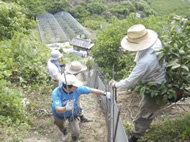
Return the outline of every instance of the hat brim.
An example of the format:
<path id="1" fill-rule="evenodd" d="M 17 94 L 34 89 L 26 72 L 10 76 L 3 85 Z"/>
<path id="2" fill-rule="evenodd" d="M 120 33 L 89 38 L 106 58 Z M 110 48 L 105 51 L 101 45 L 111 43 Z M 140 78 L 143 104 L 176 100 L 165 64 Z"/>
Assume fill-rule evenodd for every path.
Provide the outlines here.
<path id="1" fill-rule="evenodd" d="M 78 87 L 82 86 L 84 84 L 80 81 L 75 82 L 77 83 L 72 84 L 73 86 Z"/>
<path id="2" fill-rule="evenodd" d="M 60 56 L 56 58 L 52 58 L 52 57 L 49 59 L 54 60 L 58 60 L 59 59 L 64 55 L 60 54 Z"/>
<path id="3" fill-rule="evenodd" d="M 69 73 L 75 75 L 73 74 L 77 74 L 83 72 L 87 70 L 87 66 L 82 64 L 81 66 L 81 70 L 75 71 L 71 70 L 71 64 L 66 64 L 65 69 L 65 71 Z"/>
<path id="4" fill-rule="evenodd" d="M 148 29 L 147 30 L 147 35 L 139 40 L 136 40 L 135 43 L 130 42 L 126 39 L 128 39 L 128 36 L 125 36 L 121 41 L 121 47 L 128 51 L 139 51 L 147 49 L 151 47 L 156 41 L 158 37 L 157 33 L 155 31 Z"/>
<path id="5" fill-rule="evenodd" d="M 65 80 L 65 75 L 62 75 L 62 79 L 61 80 L 65 84 L 67 84 L 67 85 L 72 85 L 76 87 L 79 87 L 83 85 L 83 83 L 80 80 L 77 79 L 75 82 L 75 83 L 73 83 L 72 84 L 69 81 Z M 66 83 L 66 81 L 68 82 Z M 67 75 L 66 76 L 67 76 Z M 67 77 L 66 77 L 67 78 Z"/>

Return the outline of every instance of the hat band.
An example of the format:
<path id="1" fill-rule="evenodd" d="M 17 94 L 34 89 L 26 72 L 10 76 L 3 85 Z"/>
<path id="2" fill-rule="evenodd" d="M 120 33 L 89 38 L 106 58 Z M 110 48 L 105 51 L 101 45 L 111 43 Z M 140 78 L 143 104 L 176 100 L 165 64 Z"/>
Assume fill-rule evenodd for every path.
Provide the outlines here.
<path id="1" fill-rule="evenodd" d="M 127 37 L 126 40 L 131 43 L 138 44 L 140 44 L 135 40 L 140 40 L 144 38 L 146 35 L 147 37 L 147 32 L 148 34 L 147 30 L 146 33 L 142 36 L 138 38 L 133 38 Z"/>
<path id="2" fill-rule="evenodd" d="M 74 71 L 80 71 L 81 69 L 81 67 L 73 68 L 71 67 L 70 69 Z"/>

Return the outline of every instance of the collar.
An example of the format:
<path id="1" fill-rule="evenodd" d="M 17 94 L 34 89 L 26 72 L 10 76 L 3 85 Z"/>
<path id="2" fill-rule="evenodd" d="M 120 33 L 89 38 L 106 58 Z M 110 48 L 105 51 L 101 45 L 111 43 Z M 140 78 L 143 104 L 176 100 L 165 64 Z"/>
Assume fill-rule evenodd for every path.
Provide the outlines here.
<path id="1" fill-rule="evenodd" d="M 64 87 L 61 87 L 62 91 L 66 94 L 68 95 L 74 93 L 72 92 L 69 93 L 65 91 Z"/>

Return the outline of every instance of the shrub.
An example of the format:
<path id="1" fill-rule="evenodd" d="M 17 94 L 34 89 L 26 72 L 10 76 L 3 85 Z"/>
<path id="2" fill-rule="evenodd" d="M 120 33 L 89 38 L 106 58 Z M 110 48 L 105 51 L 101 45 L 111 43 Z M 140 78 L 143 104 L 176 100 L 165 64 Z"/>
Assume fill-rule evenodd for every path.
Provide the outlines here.
<path id="1" fill-rule="evenodd" d="M 179 115 L 173 120 L 167 119 L 162 122 L 153 124 L 149 130 L 146 133 L 146 134 L 139 140 L 143 142 L 146 141 L 154 141 L 161 142 L 165 141 L 170 142 L 179 142 L 181 139 L 182 141 L 189 140 L 190 138 L 190 123 L 189 118 L 190 120 L 190 114 L 188 113 L 184 113 Z"/>
<path id="2" fill-rule="evenodd" d="M 15 36 L 10 40 L 2 41 L 0 45 L 0 56 L 0 62 L 1 66 L 0 71 L 0 79 L 5 79 L 15 83 L 20 84 L 26 87 L 29 83 L 31 85 L 45 83 L 48 81 L 48 76 L 46 68 L 47 60 L 47 47 L 46 47 L 37 41 L 31 36 L 33 35 L 27 36 L 21 33 L 19 34 L 15 34 Z"/>
<path id="3" fill-rule="evenodd" d="M 28 114 L 26 111 L 25 102 L 23 102 L 23 98 L 26 96 L 21 92 L 21 90 L 15 88 L 11 88 L 9 83 L 4 80 L 0 80 L 0 101 L 1 99 L 0 106 L 0 124 L 6 124 L 6 125 L 17 122 L 19 124 L 21 123 L 29 120 L 28 115 Z"/>

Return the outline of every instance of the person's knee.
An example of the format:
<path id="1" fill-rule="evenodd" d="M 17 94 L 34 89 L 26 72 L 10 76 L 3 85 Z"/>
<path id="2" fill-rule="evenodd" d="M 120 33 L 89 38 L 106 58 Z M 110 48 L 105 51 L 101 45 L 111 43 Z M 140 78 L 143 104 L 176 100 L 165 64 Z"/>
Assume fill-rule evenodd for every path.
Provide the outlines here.
<path id="1" fill-rule="evenodd" d="M 73 131 L 72 134 L 72 136 L 79 136 L 80 135 L 80 131 Z"/>
<path id="2" fill-rule="evenodd" d="M 72 122 L 71 126 L 71 130 L 72 136 L 79 136 L 80 132 L 80 128 L 79 125 L 78 120 L 74 120 L 74 122 Z"/>
<path id="3" fill-rule="evenodd" d="M 64 128 L 64 121 L 59 119 L 55 117 L 54 118 L 54 123 L 60 130 L 61 132 Z"/>
<path id="4" fill-rule="evenodd" d="M 75 129 L 72 131 L 72 136 L 79 136 L 80 132 L 80 128 L 79 127 Z"/>

